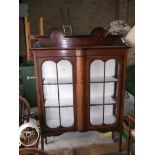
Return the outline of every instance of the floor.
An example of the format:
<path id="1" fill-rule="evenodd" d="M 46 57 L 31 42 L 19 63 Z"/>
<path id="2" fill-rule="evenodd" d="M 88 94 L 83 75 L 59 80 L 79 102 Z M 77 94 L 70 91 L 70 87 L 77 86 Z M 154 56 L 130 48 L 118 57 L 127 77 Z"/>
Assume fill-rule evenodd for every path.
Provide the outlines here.
<path id="1" fill-rule="evenodd" d="M 69 148 L 70 149 L 77 147 L 86 146 L 96 144 L 102 144 L 113 143 L 113 141 L 111 137 L 111 132 L 105 133 L 101 133 L 94 131 L 90 131 L 86 132 L 68 132 L 62 135 L 58 136 L 51 137 L 47 137 L 47 142 L 48 142 L 47 146 L 46 143 L 44 146 L 45 150 L 52 150 Z M 39 143 L 39 147 L 41 147 L 40 145 Z"/>
<path id="2" fill-rule="evenodd" d="M 47 138 L 47 140 L 48 144 L 44 144 L 44 149 L 52 155 L 104 155 L 105 153 L 112 152 L 117 152 L 118 154 L 118 143 L 114 143 L 111 137 L 111 132 L 105 133 L 101 133 L 94 131 L 90 131 L 86 132 L 68 132 L 60 136 L 50 137 Z M 123 144 L 123 151 L 125 151 L 125 148 Z M 39 148 L 41 148 L 40 142 L 39 144 Z M 122 154 L 120 155 L 124 155 L 126 154 Z"/>
<path id="3" fill-rule="evenodd" d="M 89 131 L 87 132 L 68 132 L 62 135 L 58 136 L 47 137 L 47 144 L 44 144 L 44 150 L 51 153 L 49 154 L 52 155 L 104 155 L 105 153 L 112 152 L 117 152 L 118 154 L 118 145 L 117 143 L 113 141 L 111 132 L 104 133 L 100 133 L 95 131 Z M 39 141 L 39 145 L 38 148 L 41 148 L 41 144 Z M 126 149 L 124 147 L 123 149 L 124 153 Z M 126 154 L 121 154 L 124 155 Z"/>

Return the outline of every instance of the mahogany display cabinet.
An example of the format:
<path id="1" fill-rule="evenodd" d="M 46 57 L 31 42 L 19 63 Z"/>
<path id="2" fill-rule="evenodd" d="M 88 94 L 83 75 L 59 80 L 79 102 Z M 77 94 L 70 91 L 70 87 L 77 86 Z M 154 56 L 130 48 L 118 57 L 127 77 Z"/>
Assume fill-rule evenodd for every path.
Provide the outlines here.
<path id="1" fill-rule="evenodd" d="M 97 131 L 102 132 L 115 131 L 119 132 L 119 150 L 121 150 L 122 136 L 122 121 L 123 113 L 124 93 L 124 89 L 126 74 L 126 69 L 127 51 L 129 47 L 124 43 L 119 35 L 107 35 L 107 32 L 102 28 L 97 28 L 92 31 L 91 35 L 71 36 L 64 36 L 62 32 L 58 31 L 53 31 L 50 35 L 38 36 L 39 47 L 32 48 L 35 67 L 36 84 L 39 116 L 41 131 L 41 138 L 42 150 L 44 147 L 44 137 L 55 135 L 59 135 L 69 131 Z"/>

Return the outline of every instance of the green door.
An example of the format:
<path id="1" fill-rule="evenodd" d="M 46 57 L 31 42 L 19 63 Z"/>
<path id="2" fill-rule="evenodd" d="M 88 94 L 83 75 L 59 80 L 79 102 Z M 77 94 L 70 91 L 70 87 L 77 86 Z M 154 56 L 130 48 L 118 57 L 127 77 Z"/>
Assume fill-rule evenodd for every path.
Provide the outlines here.
<path id="1" fill-rule="evenodd" d="M 21 66 L 20 69 L 20 75 L 22 78 L 24 90 L 24 95 L 29 102 L 30 102 L 30 106 L 32 107 L 36 107 L 37 105 L 36 90 L 36 82 L 34 72 L 34 66 Z"/>

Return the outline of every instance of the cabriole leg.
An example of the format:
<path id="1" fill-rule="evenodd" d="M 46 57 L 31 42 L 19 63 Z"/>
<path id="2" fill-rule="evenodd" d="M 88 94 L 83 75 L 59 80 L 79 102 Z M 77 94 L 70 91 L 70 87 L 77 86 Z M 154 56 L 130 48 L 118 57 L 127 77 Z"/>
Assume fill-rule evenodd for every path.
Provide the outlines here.
<path id="1" fill-rule="evenodd" d="M 122 140 L 122 130 L 120 130 L 119 135 L 119 152 L 121 152 Z"/>

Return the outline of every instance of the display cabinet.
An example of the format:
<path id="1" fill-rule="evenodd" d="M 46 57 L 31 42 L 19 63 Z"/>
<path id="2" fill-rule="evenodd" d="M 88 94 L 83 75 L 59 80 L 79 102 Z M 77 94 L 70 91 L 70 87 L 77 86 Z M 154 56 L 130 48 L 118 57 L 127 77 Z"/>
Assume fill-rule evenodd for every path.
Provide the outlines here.
<path id="1" fill-rule="evenodd" d="M 97 28 L 92 31 L 91 35 L 86 36 L 63 36 L 62 32 L 56 31 L 51 32 L 50 36 L 38 36 L 38 40 L 40 47 L 36 48 L 32 48 L 34 60 L 37 92 L 38 106 L 41 130 L 41 137 L 42 147 L 43 149 L 44 140 L 47 136 L 58 135 L 62 134 L 68 131 L 87 131 L 89 130 L 102 132 L 113 131 L 119 131 L 119 151 L 121 148 L 123 106 L 125 77 L 126 73 L 127 45 L 122 42 L 121 37 L 117 35 L 113 36 L 107 35 L 106 31 L 102 28 Z"/>

